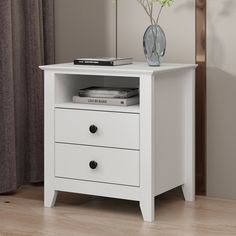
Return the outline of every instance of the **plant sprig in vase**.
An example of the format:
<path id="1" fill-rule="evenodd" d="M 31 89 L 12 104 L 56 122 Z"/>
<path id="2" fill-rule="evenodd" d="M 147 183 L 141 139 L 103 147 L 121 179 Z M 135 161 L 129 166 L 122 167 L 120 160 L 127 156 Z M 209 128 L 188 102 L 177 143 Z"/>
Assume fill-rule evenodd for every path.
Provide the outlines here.
<path id="1" fill-rule="evenodd" d="M 144 34 L 143 41 L 144 53 L 148 63 L 151 66 L 160 66 L 160 62 L 162 57 L 165 55 L 166 47 L 166 39 L 164 31 L 162 29 L 159 24 L 159 19 L 161 15 L 162 11 L 165 6 L 171 6 L 171 4 L 175 1 L 173 0 L 137 0 L 141 5 L 144 9 L 148 16 L 149 16 L 151 24 L 147 29 Z M 160 6 L 158 11 L 157 12 L 157 8 L 158 4 Z"/>

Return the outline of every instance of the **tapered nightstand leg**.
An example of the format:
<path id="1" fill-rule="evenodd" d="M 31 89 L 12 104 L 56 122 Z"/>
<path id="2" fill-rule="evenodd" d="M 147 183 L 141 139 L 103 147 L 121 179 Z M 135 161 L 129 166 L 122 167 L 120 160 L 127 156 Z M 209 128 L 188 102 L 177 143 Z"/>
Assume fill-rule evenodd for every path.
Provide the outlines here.
<path id="1" fill-rule="evenodd" d="M 155 148 L 154 150 L 155 142 L 154 143 L 155 136 L 154 107 L 154 76 L 144 76 L 140 78 L 140 190 L 141 188 L 140 195 L 140 206 L 142 213 L 144 221 L 149 222 L 153 222 L 155 218 L 154 211 L 155 213 L 154 206 L 154 162 Z"/>
<path id="2" fill-rule="evenodd" d="M 52 190 L 45 190 L 44 195 L 44 206 L 46 207 L 50 207 L 50 208 L 54 206 L 55 204 L 55 202 L 57 197 L 58 191 Z"/>
<path id="3" fill-rule="evenodd" d="M 188 184 L 186 184 L 182 186 L 183 196 L 184 194 L 185 201 L 194 201 L 195 199 L 195 192 L 193 188 Z"/>
<path id="4" fill-rule="evenodd" d="M 144 221 L 147 222 L 153 222 L 155 219 L 155 205 L 154 198 L 150 199 L 149 201 L 147 200 L 140 201 L 140 207 Z"/>

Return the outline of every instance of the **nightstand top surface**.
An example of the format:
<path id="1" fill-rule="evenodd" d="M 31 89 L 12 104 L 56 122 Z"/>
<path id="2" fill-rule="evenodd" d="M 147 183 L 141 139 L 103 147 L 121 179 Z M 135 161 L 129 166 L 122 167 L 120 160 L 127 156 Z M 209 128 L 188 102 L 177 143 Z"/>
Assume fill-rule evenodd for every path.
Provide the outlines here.
<path id="1" fill-rule="evenodd" d="M 64 72 L 71 73 L 79 74 L 98 75 L 98 74 L 105 75 L 128 75 L 132 76 L 145 75 L 151 75 L 160 72 L 182 69 L 191 68 L 195 69 L 198 66 L 195 64 L 180 64 L 168 63 L 164 63 L 159 67 L 154 67 L 148 66 L 146 62 L 133 62 L 135 63 L 129 65 L 113 66 L 101 66 L 79 65 L 75 65 L 72 63 L 57 64 L 41 66 L 40 65 L 40 69 L 54 71 L 60 73 Z"/>

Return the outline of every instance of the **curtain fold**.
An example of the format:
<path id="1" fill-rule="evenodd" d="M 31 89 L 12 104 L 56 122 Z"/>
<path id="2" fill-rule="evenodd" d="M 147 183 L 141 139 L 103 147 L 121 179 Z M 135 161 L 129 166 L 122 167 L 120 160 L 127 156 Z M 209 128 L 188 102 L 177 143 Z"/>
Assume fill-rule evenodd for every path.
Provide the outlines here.
<path id="1" fill-rule="evenodd" d="M 44 150 L 43 143 L 43 103 L 43 75 L 38 66 L 44 64 L 49 64 L 54 63 L 54 0 L 25 0 L 21 1 L 15 0 L 0 0 L 0 54 L 1 58 L 0 63 L 0 193 L 14 191 L 22 184 L 28 182 L 39 182 L 43 181 L 43 154 Z"/>

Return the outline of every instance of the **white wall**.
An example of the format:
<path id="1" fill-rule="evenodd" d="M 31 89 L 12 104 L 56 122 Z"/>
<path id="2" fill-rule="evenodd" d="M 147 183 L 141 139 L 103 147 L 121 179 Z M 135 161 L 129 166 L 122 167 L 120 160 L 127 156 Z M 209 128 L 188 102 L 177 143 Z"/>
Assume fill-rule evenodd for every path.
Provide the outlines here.
<path id="1" fill-rule="evenodd" d="M 75 57 L 115 56 L 115 5 L 113 1 L 109 0 L 55 0 L 55 34 L 56 62 L 59 63 L 72 61 Z"/>
<path id="2" fill-rule="evenodd" d="M 207 169 L 207 194 L 213 196 L 236 199 L 236 64 L 235 60 L 236 50 L 236 32 L 235 28 L 236 16 L 236 0 L 208 0 L 207 3 L 207 85 Z"/>
<path id="3" fill-rule="evenodd" d="M 173 6 L 165 8 L 159 22 L 165 32 L 167 40 L 167 51 L 164 60 L 168 62 L 172 62 L 195 63 L 195 0 L 176 0 L 173 5 Z M 143 61 L 145 60 L 142 43 L 143 35 L 150 21 L 142 7 L 138 4 L 137 0 L 118 0 L 118 55 L 122 57 L 125 56 L 131 56 L 137 60 Z"/>
<path id="4" fill-rule="evenodd" d="M 113 0 L 55 0 L 55 17 L 56 25 L 55 29 L 56 43 L 56 63 L 74 60 L 75 57 L 115 56 L 115 5 Z M 160 20 L 161 25 L 165 31 L 167 39 L 167 52 L 165 57 L 165 61 L 172 62 L 178 62 L 195 63 L 195 19 L 194 0 L 177 0 L 172 7 L 164 9 L 163 14 Z M 144 11 L 136 0 L 118 0 L 118 56 L 131 56 L 136 60 L 145 61 L 142 45 L 142 38 L 145 30 L 149 24 L 149 20 Z"/>

